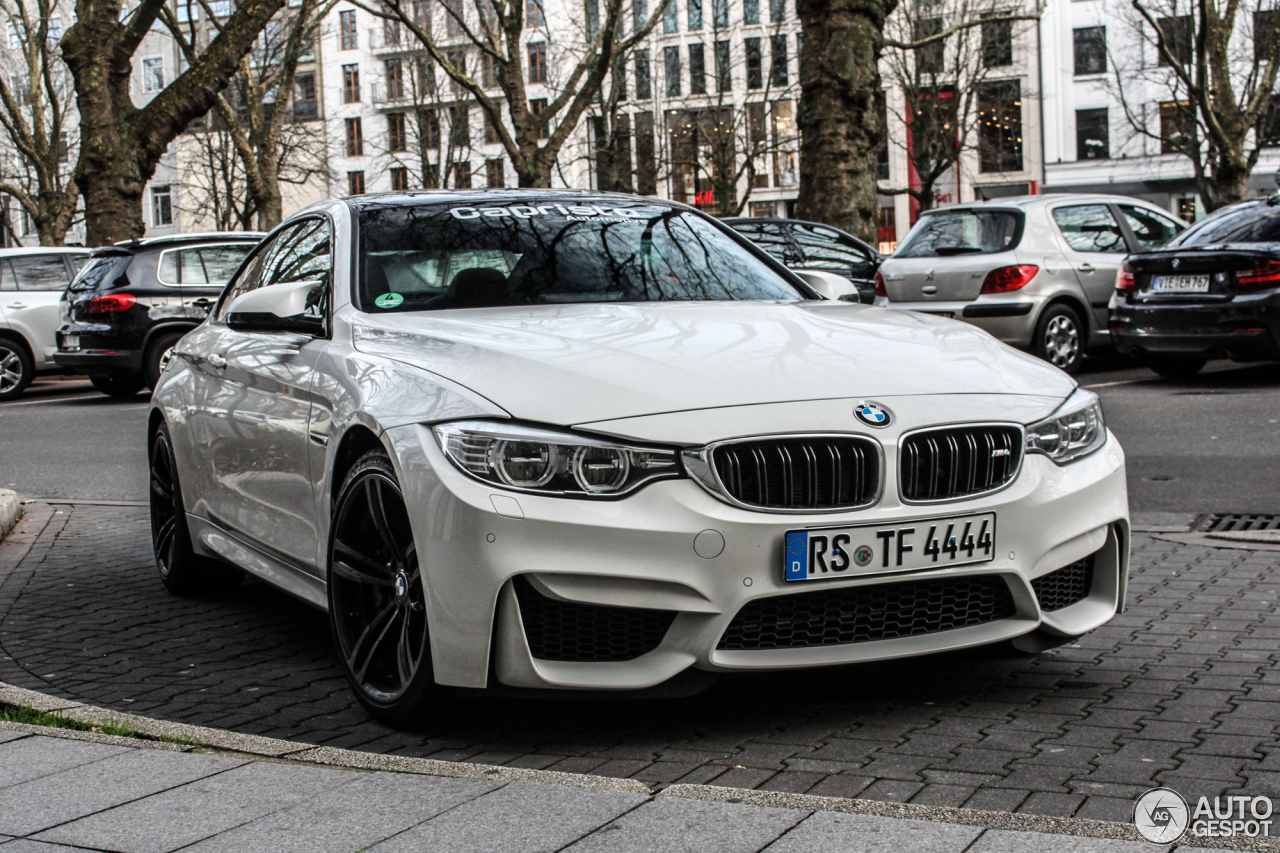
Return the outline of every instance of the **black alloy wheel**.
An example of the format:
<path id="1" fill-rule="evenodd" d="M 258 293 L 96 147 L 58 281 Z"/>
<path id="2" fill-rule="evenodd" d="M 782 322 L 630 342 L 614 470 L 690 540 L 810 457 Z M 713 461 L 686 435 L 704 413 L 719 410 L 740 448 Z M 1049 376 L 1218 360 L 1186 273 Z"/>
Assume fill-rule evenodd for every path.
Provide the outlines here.
<path id="1" fill-rule="evenodd" d="M 34 367 L 30 357 L 22 346 L 5 338 L 0 338 L 0 401 L 15 399 L 22 394 L 34 377 Z"/>
<path id="2" fill-rule="evenodd" d="M 167 425 L 162 423 L 153 437 L 149 454 L 150 472 L 150 514 L 153 550 L 162 581 L 170 592 L 184 596 L 225 591 L 238 585 L 244 576 L 235 568 L 196 554 L 192 546 L 170 433 Z"/>
<path id="3" fill-rule="evenodd" d="M 349 684 L 362 704 L 374 716 L 391 724 L 404 725 L 420 722 L 438 693 L 432 672 L 423 579 L 407 511 L 391 461 L 383 450 L 366 452 L 348 474 L 335 505 L 330 546 L 328 591 L 331 627 Z"/>

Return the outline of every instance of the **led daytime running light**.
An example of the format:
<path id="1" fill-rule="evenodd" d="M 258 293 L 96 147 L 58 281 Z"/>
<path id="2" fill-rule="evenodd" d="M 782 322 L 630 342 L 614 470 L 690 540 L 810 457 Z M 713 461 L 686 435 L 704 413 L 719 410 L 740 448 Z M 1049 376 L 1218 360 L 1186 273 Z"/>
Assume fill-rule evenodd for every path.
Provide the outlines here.
<path id="1" fill-rule="evenodd" d="M 1106 441 L 1107 433 L 1100 404 L 1097 395 L 1084 389 L 1077 389 L 1052 417 L 1027 427 L 1026 452 L 1045 455 L 1058 464 L 1064 464 L 1089 454 L 1101 447 Z"/>

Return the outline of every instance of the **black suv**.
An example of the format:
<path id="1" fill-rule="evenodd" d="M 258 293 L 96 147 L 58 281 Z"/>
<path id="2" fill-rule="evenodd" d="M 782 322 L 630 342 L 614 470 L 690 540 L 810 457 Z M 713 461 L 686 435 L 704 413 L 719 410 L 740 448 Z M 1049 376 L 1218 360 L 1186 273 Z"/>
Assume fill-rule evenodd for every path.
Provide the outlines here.
<path id="1" fill-rule="evenodd" d="M 789 268 L 799 270 L 810 269 L 835 273 L 851 281 L 856 286 L 860 302 L 868 304 L 875 300 L 875 275 L 885 256 L 864 242 L 843 231 L 827 225 L 799 220 L 768 218 L 727 218 L 722 221 L 740 233 Z"/>
<path id="2" fill-rule="evenodd" d="M 87 374 L 95 387 L 110 396 L 129 397 L 146 387 L 153 387 L 159 376 L 161 357 L 183 336 L 202 322 L 239 266 L 264 235 L 253 231 L 180 235 L 140 240 L 97 249 L 64 294 L 63 323 L 57 333 L 56 362 L 72 373 Z"/>

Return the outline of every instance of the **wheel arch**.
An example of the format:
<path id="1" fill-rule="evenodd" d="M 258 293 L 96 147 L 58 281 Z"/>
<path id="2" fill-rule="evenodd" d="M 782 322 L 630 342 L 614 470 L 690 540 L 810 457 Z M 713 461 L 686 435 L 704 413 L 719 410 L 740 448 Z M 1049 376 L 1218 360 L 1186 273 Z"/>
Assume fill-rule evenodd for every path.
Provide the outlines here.
<path id="1" fill-rule="evenodd" d="M 1034 326 L 1038 327 L 1040 320 L 1046 312 L 1056 305 L 1064 305 L 1072 309 L 1083 322 L 1086 331 L 1091 332 L 1096 325 L 1092 318 L 1090 310 L 1085 302 L 1078 296 L 1069 292 L 1063 292 L 1055 295 L 1045 302 L 1036 318 Z"/>
<path id="2" fill-rule="evenodd" d="M 35 359 L 34 352 L 30 343 L 22 333 L 11 328 L 0 328 L 0 339 L 11 341 L 24 349 L 28 358 L 31 359 L 34 365 Z"/>
<path id="3" fill-rule="evenodd" d="M 152 326 L 147 330 L 142 343 L 141 352 L 146 353 L 155 339 L 161 335 L 179 332 L 184 335 L 194 330 L 200 324 L 180 321 L 165 321 Z"/>
<path id="4" fill-rule="evenodd" d="M 365 423 L 357 422 L 349 426 L 342 436 L 334 453 L 331 479 L 329 486 L 329 508 L 333 507 L 347 475 L 358 459 L 370 450 L 378 449 L 391 454 L 376 432 Z"/>

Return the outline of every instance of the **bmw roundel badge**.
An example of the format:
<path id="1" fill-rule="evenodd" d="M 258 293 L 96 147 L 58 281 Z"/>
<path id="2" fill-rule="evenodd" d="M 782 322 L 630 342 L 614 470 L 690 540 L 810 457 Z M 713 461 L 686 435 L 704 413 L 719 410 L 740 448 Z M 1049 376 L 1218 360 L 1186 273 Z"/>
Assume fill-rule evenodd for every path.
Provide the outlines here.
<path id="1" fill-rule="evenodd" d="M 883 406 L 869 401 L 864 401 L 857 404 L 854 409 L 855 416 L 862 422 L 869 426 L 879 428 L 886 427 L 892 422 L 892 416 L 889 410 Z"/>

